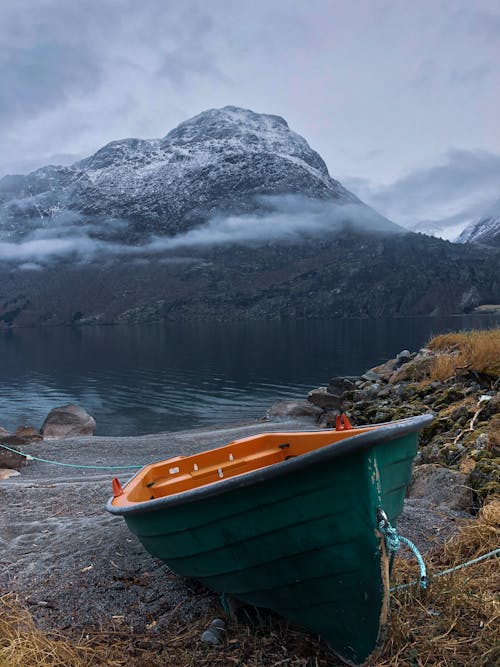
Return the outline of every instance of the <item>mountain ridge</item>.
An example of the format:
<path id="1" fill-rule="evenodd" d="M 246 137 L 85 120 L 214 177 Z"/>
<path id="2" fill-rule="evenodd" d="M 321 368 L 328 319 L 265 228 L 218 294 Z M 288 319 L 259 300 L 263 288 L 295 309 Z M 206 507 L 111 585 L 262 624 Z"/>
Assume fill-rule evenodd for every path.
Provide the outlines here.
<path id="1" fill-rule="evenodd" d="M 110 143 L 69 167 L 46 166 L 26 176 L 11 176 L 0 180 L 0 327 L 105 324 L 132 324 L 170 319 L 202 319 L 383 317 L 470 312 L 476 305 L 500 302 L 500 252 L 474 244 L 460 245 L 409 232 L 384 218 L 331 178 L 321 156 L 281 118 L 227 106 L 220 110 L 209 110 L 189 119 L 160 139 L 122 139 Z"/>
<path id="2" fill-rule="evenodd" d="M 305 139 L 291 131 L 283 118 L 233 107 L 206 111 L 180 124 L 161 139 L 124 139 L 110 142 L 90 156 L 67 167 L 49 166 L 41 168 L 25 176 L 13 176 L 0 180 L 0 235 L 16 239 L 40 227 L 56 226 L 64 211 L 81 216 L 83 221 L 99 218 L 127 220 L 130 228 L 127 242 L 135 243 L 143 241 L 150 235 L 175 235 L 205 223 L 214 216 L 266 212 L 262 197 L 296 194 L 312 199 L 359 206 L 372 214 L 378 225 L 385 221 L 388 227 L 398 228 L 368 207 L 329 175 L 326 165 L 318 153 L 312 150 Z"/>
<path id="3" fill-rule="evenodd" d="M 500 199 L 489 207 L 479 219 L 473 222 L 465 228 L 458 238 L 458 242 L 465 243 L 480 243 L 500 247 Z"/>

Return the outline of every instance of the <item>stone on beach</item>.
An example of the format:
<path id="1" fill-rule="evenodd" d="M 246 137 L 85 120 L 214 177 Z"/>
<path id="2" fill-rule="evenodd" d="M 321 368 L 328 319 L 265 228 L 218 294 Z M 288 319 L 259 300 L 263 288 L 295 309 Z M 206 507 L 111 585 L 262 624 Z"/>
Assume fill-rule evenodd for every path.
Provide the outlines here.
<path id="1" fill-rule="evenodd" d="M 42 426 L 41 431 L 44 438 L 62 438 L 93 435 L 96 428 L 96 423 L 93 417 L 88 413 L 82 407 L 74 405 L 65 405 L 53 409 L 46 418 Z"/>
<path id="2" fill-rule="evenodd" d="M 472 490 L 467 483 L 467 476 L 459 471 L 434 464 L 425 464 L 415 467 L 411 484 L 408 491 L 408 497 L 424 499 L 433 505 L 445 507 L 452 510 L 471 510 L 473 502 Z"/>
<path id="3" fill-rule="evenodd" d="M 22 466 L 26 464 L 26 458 L 24 455 L 9 451 L 3 447 L 0 447 L 0 468 L 3 469 L 20 470 Z M 12 436 L 3 438 L 0 444 L 4 444 L 10 447 L 14 446 L 16 444 L 10 441 L 16 439 Z"/>
<path id="4" fill-rule="evenodd" d="M 15 436 L 22 438 L 28 443 L 35 441 L 42 440 L 43 438 L 39 432 L 34 427 L 30 426 L 19 426 L 15 432 Z"/>
<path id="5" fill-rule="evenodd" d="M 315 417 L 323 412 L 322 409 L 305 401 L 289 400 L 284 401 L 278 401 L 272 404 L 268 411 L 266 413 L 266 417 L 275 417 L 279 418 L 292 417 Z"/>
<path id="6" fill-rule="evenodd" d="M 19 471 L 13 469 L 7 468 L 0 468 L 0 481 L 5 480 L 11 477 L 20 475 Z"/>

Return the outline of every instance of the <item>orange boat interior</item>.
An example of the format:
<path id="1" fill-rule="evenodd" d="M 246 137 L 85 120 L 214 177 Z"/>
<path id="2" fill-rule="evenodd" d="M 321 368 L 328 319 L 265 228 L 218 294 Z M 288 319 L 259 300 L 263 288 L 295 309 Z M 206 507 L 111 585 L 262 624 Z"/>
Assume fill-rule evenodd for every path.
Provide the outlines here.
<path id="1" fill-rule="evenodd" d="M 270 433 L 262 434 L 234 441 L 224 446 L 186 457 L 180 456 L 148 465 L 122 488 L 116 479 L 113 484 L 114 494 L 113 505 L 122 507 L 187 491 L 273 465 L 368 431 L 377 427 L 353 428 L 348 424 L 338 430 L 329 430 L 308 432 Z"/>

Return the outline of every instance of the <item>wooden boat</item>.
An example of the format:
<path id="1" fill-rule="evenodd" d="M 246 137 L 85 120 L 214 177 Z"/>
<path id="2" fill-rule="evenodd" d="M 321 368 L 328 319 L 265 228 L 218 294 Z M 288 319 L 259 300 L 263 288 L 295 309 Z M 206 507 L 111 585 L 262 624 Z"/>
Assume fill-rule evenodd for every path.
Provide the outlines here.
<path id="1" fill-rule="evenodd" d="M 401 512 L 420 430 L 434 418 L 431 414 L 386 424 L 352 428 L 345 418 L 336 429 L 305 432 L 267 433 L 237 440 L 219 448 L 186 457 L 179 456 L 143 467 L 123 488 L 114 479 L 114 495 L 106 507 L 111 513 L 121 515 L 149 552 L 167 563 L 178 574 L 196 578 L 213 590 L 233 596 L 249 604 L 270 609 L 322 635 L 341 658 L 351 664 L 362 664 L 376 648 L 388 613 L 389 562 L 383 537 L 377 528 L 381 509 L 393 525 Z"/>

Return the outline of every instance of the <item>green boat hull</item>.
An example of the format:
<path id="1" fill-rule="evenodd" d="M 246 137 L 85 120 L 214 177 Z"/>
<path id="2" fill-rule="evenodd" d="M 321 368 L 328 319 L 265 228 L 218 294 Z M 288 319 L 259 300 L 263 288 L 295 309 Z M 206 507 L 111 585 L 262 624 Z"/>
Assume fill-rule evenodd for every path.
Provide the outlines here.
<path id="1" fill-rule="evenodd" d="M 108 505 L 110 511 L 123 515 L 128 526 L 150 553 L 164 561 L 178 574 L 196 578 L 212 590 L 233 596 L 249 604 L 270 609 L 321 635 L 341 658 L 352 664 L 363 664 L 379 643 L 388 611 L 389 567 L 384 540 L 378 529 L 377 510 L 383 509 L 393 526 L 402 510 L 406 488 L 410 480 L 412 461 L 417 449 L 418 432 L 433 416 L 426 415 L 384 426 L 286 462 L 197 490 L 119 510 Z"/>

